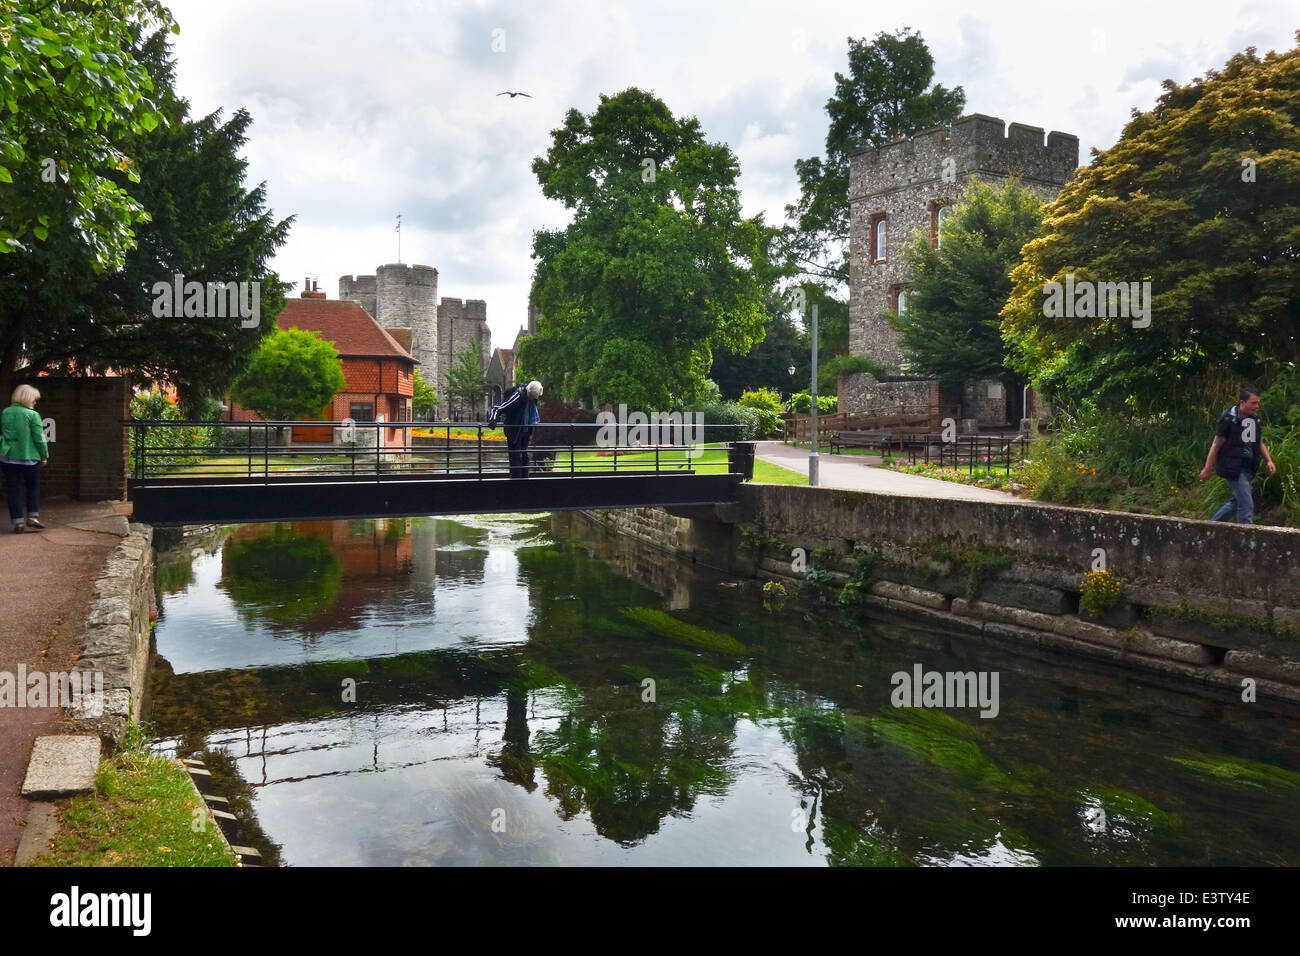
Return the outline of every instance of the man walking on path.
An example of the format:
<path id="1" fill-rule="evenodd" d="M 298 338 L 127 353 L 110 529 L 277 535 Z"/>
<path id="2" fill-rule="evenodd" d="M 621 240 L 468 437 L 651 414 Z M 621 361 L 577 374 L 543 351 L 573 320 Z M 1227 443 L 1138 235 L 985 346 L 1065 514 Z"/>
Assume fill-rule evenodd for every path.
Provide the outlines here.
<path id="1" fill-rule="evenodd" d="M 1270 476 L 1276 473 L 1276 466 L 1263 442 L 1257 413 L 1261 404 L 1258 392 L 1247 388 L 1240 391 L 1238 404 L 1225 410 L 1218 423 L 1215 437 L 1200 476 L 1201 481 L 1208 480 L 1212 472 L 1227 480 L 1233 497 L 1217 511 L 1211 520 L 1222 521 L 1235 514 L 1238 524 L 1252 524 L 1254 511 L 1252 483 L 1261 461 L 1266 462 Z"/>

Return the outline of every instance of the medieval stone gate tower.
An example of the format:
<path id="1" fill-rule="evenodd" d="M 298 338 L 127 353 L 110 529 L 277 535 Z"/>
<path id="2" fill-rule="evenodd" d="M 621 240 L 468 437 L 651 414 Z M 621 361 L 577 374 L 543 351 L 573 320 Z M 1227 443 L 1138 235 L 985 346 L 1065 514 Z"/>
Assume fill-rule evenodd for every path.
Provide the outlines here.
<path id="1" fill-rule="evenodd" d="M 421 377 L 442 394 L 446 373 L 459 353 L 469 346 L 475 347 L 487 368 L 491 352 L 491 337 L 486 318 L 485 300 L 438 299 L 438 271 L 426 265 L 386 264 L 377 267 L 375 275 L 339 276 L 339 299 L 355 299 L 385 329 L 410 329 L 412 354 L 420 364 Z"/>
<path id="2" fill-rule="evenodd" d="M 1048 199 L 1054 198 L 1078 167 L 1078 137 L 1053 130 L 1044 140 L 1044 129 L 1013 123 L 1006 130 L 1003 120 L 975 113 L 954 122 L 951 127 L 938 127 L 880 147 L 862 149 L 850 156 L 850 354 L 870 356 L 882 365 L 891 378 L 907 371 L 896 333 L 888 324 L 888 315 L 906 307 L 906 273 L 901 251 L 919 229 L 937 246 L 946 208 L 958 200 L 972 179 L 999 183 L 1013 175 Z M 895 382 L 896 388 L 883 389 L 868 374 L 845 375 L 840 388 L 840 410 L 848 412 L 876 413 L 886 392 L 890 402 L 919 401 L 935 391 L 931 382 Z M 969 383 L 963 399 L 969 415 L 987 424 L 1001 424 L 1007 417 L 1006 397 L 990 383 Z"/>

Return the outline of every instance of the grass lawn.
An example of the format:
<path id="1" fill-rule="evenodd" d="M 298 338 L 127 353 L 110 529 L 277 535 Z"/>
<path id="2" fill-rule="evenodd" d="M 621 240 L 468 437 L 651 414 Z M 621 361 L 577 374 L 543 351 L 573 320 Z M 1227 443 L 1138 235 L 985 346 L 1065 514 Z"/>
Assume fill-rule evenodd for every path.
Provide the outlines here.
<path id="1" fill-rule="evenodd" d="M 143 732 L 132 724 L 123 748 L 99 765 L 95 792 L 74 797 L 64 812 L 53 850 L 33 860 L 32 866 L 107 866 L 234 867 L 239 862 L 227 849 L 183 768 L 174 761 L 149 754 Z M 206 824 L 202 832 L 195 832 L 191 824 L 196 818 Z"/>
<path id="2" fill-rule="evenodd" d="M 658 458 L 660 468 L 680 465 L 694 468 L 698 474 L 715 474 L 723 472 L 728 461 L 726 448 L 717 442 L 703 446 L 703 451 L 698 457 L 690 458 L 683 449 L 661 449 Z M 756 459 L 753 480 L 757 482 L 788 484 L 807 484 L 807 476 L 780 466 Z M 614 455 L 601 455 L 593 451 L 574 452 L 574 466 L 578 474 L 584 470 L 613 469 Z M 651 452 L 619 453 L 617 457 L 618 469 L 655 466 L 655 452 Z M 570 466 L 570 453 L 564 450 L 556 459 L 555 467 L 562 471 Z"/>
<path id="3" fill-rule="evenodd" d="M 764 483 L 805 485 L 809 482 L 806 475 L 766 461 L 756 459 L 754 469 L 754 481 Z"/>
<path id="4" fill-rule="evenodd" d="M 205 475 L 226 476 L 242 471 L 246 473 L 249 465 L 249 457 L 246 453 L 241 455 L 219 456 L 207 458 L 197 464 L 175 467 L 160 471 L 160 474 L 201 476 Z M 319 460 L 309 454 L 291 455 L 271 455 L 266 458 L 255 450 L 252 459 L 253 474 L 260 474 L 266 465 L 273 472 L 281 472 L 316 464 L 346 462 L 352 461 L 350 455 L 329 455 L 319 456 Z M 364 461 L 367 456 L 358 452 L 357 461 Z M 368 457 L 373 458 L 373 448 Z"/>

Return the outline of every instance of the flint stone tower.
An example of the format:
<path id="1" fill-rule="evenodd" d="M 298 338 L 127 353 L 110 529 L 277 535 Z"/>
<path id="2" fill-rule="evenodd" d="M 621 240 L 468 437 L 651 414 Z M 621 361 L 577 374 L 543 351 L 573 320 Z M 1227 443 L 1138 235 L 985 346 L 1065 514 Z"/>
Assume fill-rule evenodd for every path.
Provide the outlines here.
<path id="1" fill-rule="evenodd" d="M 381 325 L 389 329 L 410 329 L 411 352 L 420 364 L 419 370 L 425 382 L 438 390 L 445 386 L 445 375 L 459 352 L 472 343 L 481 354 L 486 369 L 491 353 L 491 337 L 486 318 L 486 300 L 438 299 L 438 271 L 426 265 L 386 264 L 376 268 L 376 275 L 339 276 L 339 299 L 355 299 Z"/>
<path id="2" fill-rule="evenodd" d="M 1012 175 L 1050 201 L 1078 168 L 1078 137 L 1053 130 L 1044 140 L 1044 129 L 1013 123 L 1007 129 L 1003 120 L 976 113 L 955 121 L 951 127 L 937 127 L 877 148 L 863 148 L 850 156 L 850 354 L 871 356 L 892 375 L 900 374 L 904 360 L 895 331 L 888 326 L 887 314 L 897 309 L 900 292 L 906 294 L 906 271 L 900 252 L 918 229 L 928 231 L 932 245 L 937 243 L 943 208 L 957 201 L 972 179 L 1000 183 Z M 863 372 L 841 383 L 841 411 L 860 412 Z"/>

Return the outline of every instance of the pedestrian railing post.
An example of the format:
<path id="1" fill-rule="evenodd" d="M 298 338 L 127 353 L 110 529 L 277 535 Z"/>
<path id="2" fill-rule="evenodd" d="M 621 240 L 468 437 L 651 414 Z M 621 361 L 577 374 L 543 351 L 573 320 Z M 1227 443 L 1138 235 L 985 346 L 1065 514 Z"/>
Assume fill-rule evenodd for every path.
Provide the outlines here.
<path id="1" fill-rule="evenodd" d="M 483 475 L 483 443 L 482 424 L 478 423 L 478 438 L 477 442 L 478 454 L 478 477 L 481 479 Z"/>

